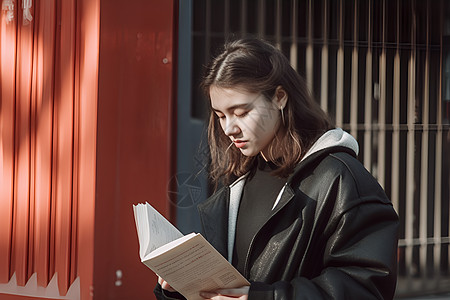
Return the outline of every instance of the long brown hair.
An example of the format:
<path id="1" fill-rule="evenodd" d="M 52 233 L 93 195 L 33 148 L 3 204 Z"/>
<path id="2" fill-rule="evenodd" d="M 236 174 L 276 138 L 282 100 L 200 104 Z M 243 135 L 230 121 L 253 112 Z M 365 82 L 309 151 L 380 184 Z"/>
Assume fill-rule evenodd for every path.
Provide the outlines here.
<path id="1" fill-rule="evenodd" d="M 250 38 L 238 40 L 226 43 L 222 52 L 208 65 L 201 87 L 209 100 L 210 115 L 208 129 L 208 135 L 211 158 L 211 167 L 210 174 L 212 181 L 217 185 L 221 181 L 225 184 L 230 183 L 231 179 L 249 172 L 252 167 L 255 157 L 246 157 L 235 147 L 229 148 L 230 138 L 226 136 L 221 127 L 217 116 L 211 108 L 211 101 L 209 95 L 211 86 L 223 88 L 240 88 L 252 93 L 260 93 L 269 101 L 274 97 L 277 87 L 281 86 L 289 97 L 283 110 L 285 122 L 277 133 L 269 148 L 269 155 L 274 147 L 280 148 L 282 156 L 274 162 L 280 167 L 273 173 L 282 177 L 288 177 L 295 166 L 321 134 L 334 127 L 328 117 L 312 97 L 303 78 L 292 68 L 287 58 L 276 48 L 264 40 Z"/>

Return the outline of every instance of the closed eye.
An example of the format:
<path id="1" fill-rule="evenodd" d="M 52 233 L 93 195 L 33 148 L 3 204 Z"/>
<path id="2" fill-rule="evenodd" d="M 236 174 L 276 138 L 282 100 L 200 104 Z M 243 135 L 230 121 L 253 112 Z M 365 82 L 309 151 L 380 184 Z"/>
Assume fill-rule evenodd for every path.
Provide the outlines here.
<path id="1" fill-rule="evenodd" d="M 235 113 L 236 117 L 241 118 L 242 118 L 248 115 L 249 111 L 247 111 L 242 113 L 236 114 Z"/>
<path id="2" fill-rule="evenodd" d="M 217 113 L 216 112 L 216 116 L 220 119 L 224 119 L 225 117 L 225 115 L 224 115 L 220 113 L 221 114 Z"/>

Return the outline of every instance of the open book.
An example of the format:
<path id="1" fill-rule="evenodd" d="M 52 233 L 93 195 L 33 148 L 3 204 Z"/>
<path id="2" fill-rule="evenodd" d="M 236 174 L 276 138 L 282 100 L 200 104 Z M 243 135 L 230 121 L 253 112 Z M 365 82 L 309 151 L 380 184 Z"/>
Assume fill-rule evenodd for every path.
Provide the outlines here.
<path id="1" fill-rule="evenodd" d="M 251 284 L 200 234 L 192 233 L 184 236 L 181 232 L 149 204 L 133 205 L 135 221 L 139 240 L 141 261 L 154 272 L 165 280 L 176 290 L 189 300 L 204 299 L 198 295 L 200 291 L 213 291 L 222 288 L 235 288 Z"/>

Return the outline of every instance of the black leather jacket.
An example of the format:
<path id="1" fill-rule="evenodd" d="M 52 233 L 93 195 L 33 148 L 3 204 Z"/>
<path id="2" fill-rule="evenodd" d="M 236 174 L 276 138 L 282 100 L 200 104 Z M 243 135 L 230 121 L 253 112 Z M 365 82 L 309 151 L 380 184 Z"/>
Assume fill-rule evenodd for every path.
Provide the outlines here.
<path id="1" fill-rule="evenodd" d="M 398 217 L 384 191 L 356 158 L 352 151 L 341 147 L 335 147 L 320 151 L 308 157 L 297 166 L 271 216 L 253 238 L 247 257 L 244 276 L 251 282 L 248 300 L 259 299 L 349 299 L 353 300 L 380 299 L 392 299 L 395 293 L 397 264 Z M 224 187 L 199 206 L 204 236 L 221 253 L 227 258 L 228 229 L 228 212 L 230 188 Z M 155 292 L 159 299 L 165 299 L 158 285 Z"/>

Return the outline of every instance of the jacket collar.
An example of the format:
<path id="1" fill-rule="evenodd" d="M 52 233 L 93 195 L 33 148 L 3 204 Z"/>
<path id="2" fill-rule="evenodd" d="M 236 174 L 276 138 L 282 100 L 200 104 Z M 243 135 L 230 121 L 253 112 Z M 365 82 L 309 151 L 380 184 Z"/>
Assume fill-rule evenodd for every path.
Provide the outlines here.
<path id="1" fill-rule="evenodd" d="M 246 179 L 249 174 L 245 174 L 234 182 L 229 186 L 229 197 L 228 220 L 227 255 L 227 257 L 231 264 L 233 254 L 235 238 L 236 231 L 237 213 L 238 215 L 239 205 L 241 198 Z M 272 213 L 270 217 L 275 214 L 283 207 L 292 199 L 294 195 L 294 191 L 290 186 L 286 184 L 280 191 L 278 196 L 272 209 Z"/>

